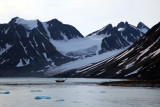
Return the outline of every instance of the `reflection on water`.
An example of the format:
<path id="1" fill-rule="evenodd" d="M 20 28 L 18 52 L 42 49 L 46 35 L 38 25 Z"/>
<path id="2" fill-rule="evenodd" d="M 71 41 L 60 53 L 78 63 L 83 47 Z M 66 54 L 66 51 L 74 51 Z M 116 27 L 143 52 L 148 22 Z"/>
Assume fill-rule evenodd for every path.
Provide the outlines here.
<path id="1" fill-rule="evenodd" d="M 100 86 L 96 84 L 98 83 L 108 81 L 114 81 L 116 80 L 102 79 L 85 79 L 81 78 L 81 79 L 74 78 L 66 79 L 68 80 L 64 83 L 57 83 L 55 82 L 55 78 L 1 78 L 0 81 L 0 92 L 8 91 L 11 93 L 7 94 L 0 94 L 0 107 L 54 107 L 160 107 L 160 89 L 158 88 L 148 88 L 128 87 L 118 87 Z M 33 99 L 37 96 L 47 96 L 51 98 L 52 99 L 45 99 L 37 100 Z M 37 92 L 32 92 L 32 90 L 36 90 Z"/>

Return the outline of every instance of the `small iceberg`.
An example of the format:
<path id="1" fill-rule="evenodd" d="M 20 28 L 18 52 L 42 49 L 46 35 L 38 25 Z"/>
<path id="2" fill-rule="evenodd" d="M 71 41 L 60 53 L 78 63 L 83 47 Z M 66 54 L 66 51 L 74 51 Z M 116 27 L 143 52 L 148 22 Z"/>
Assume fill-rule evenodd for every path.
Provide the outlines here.
<path id="1" fill-rule="evenodd" d="M 31 92 L 42 92 L 42 90 L 31 90 Z"/>
<path id="2" fill-rule="evenodd" d="M 39 100 L 42 99 L 51 99 L 51 97 L 47 96 L 37 96 L 33 99 Z"/>
<path id="3" fill-rule="evenodd" d="M 5 92 L 0 92 L 0 94 L 9 94 L 11 92 L 7 91 Z"/>
<path id="4" fill-rule="evenodd" d="M 56 102 L 62 102 L 66 100 L 63 99 L 57 99 Z"/>
<path id="5" fill-rule="evenodd" d="M 106 93 L 106 91 L 100 91 L 100 93 Z"/>

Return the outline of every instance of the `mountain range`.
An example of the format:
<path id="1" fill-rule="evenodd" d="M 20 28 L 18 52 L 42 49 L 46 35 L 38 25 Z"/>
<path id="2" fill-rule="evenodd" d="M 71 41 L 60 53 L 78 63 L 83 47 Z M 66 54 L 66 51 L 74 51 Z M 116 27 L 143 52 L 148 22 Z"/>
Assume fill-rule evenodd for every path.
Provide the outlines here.
<path id="1" fill-rule="evenodd" d="M 26 20 L 18 17 L 14 17 L 9 23 L 4 24 L 0 24 L 0 76 L 43 76 L 44 71 L 49 69 L 53 69 L 70 62 L 81 60 L 116 50 L 122 50 L 131 45 L 149 30 L 149 28 L 141 22 L 135 27 L 127 22 L 121 22 L 116 26 L 114 27 L 110 24 L 90 34 L 85 37 L 74 27 L 68 24 L 64 24 L 55 18 L 51 20 L 46 22 L 42 22 L 38 20 Z"/>
<path id="2" fill-rule="evenodd" d="M 64 71 L 63 76 L 67 76 L 68 75 L 72 77 L 78 77 L 97 78 L 117 78 L 134 79 L 153 80 L 159 80 L 160 78 L 160 22 L 154 26 L 145 34 L 139 39 L 131 46 L 125 50 L 118 54 L 101 61 L 82 67 L 71 72 L 65 72 Z"/>

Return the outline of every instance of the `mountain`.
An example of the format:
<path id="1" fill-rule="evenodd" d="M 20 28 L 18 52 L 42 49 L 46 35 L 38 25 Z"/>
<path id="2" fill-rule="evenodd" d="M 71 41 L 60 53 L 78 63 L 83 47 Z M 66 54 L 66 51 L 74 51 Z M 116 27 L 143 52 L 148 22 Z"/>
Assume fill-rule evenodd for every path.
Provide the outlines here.
<path id="1" fill-rule="evenodd" d="M 145 25 L 142 22 L 138 23 L 137 27 L 136 27 L 132 25 L 127 22 L 121 22 L 116 26 L 114 27 L 110 24 L 107 25 L 101 29 L 94 32 L 90 34 L 83 38 L 71 40 L 66 41 L 62 43 L 61 41 L 54 42 L 54 44 L 61 53 L 70 57 L 79 58 L 85 58 L 89 56 L 89 57 L 107 52 L 116 50 L 123 49 L 131 45 L 132 44 L 149 30 L 149 28 Z M 60 48 L 63 47 L 63 49 Z"/>
<path id="2" fill-rule="evenodd" d="M 107 59 L 83 67 L 79 69 L 77 69 L 77 71 L 72 72 L 68 72 L 68 74 L 73 77 L 79 77 L 106 78 L 123 78 L 142 79 L 151 80 L 160 79 L 160 23 L 159 23 L 154 26 L 145 34 L 137 41 L 130 47 L 122 52 Z M 67 74 L 67 72 L 64 72 L 64 76 L 68 75 Z M 138 25 L 139 27 L 143 29 L 143 26 Z"/>
<path id="3" fill-rule="evenodd" d="M 42 22 L 38 20 L 26 20 L 18 17 L 14 17 L 9 23 L 4 24 L 0 24 L 0 76 L 43 76 L 44 71 L 51 69 L 55 70 L 55 68 L 58 68 L 66 64 L 74 63 L 79 65 L 78 67 L 82 66 L 102 60 L 125 49 L 127 47 L 134 43 L 137 39 L 143 35 L 149 28 L 141 22 L 136 27 L 132 25 L 127 22 L 122 22 L 118 24 L 118 25 L 114 27 L 110 24 L 99 30 L 85 37 L 74 27 L 70 25 L 64 24 L 55 18 L 51 20 L 46 22 Z M 87 61 L 82 64 L 77 63 L 80 61 Z M 76 67 L 75 65 L 71 67 Z"/>
<path id="4" fill-rule="evenodd" d="M 132 44 L 143 35 L 149 30 L 149 28 L 141 22 L 138 23 L 137 27 L 136 27 L 132 25 L 127 22 L 123 23 L 125 22 L 121 22 L 116 26 L 114 27 L 110 24 L 101 29 L 94 32 L 88 35 L 89 36 L 99 35 L 98 36 L 106 35 L 104 39 L 102 41 L 101 46 L 101 50 L 99 52 L 100 54 L 104 52 L 113 50 L 117 49 L 121 49 L 125 47 L 130 46 Z"/>
<path id="5" fill-rule="evenodd" d="M 101 29 L 94 32 L 81 39 L 73 40 L 68 41 L 63 43 L 63 50 L 65 54 L 66 55 L 70 57 L 79 58 L 81 58 L 80 59 L 67 63 L 57 67 L 54 69 L 46 73 L 46 75 L 55 75 L 56 73 L 56 71 L 66 72 L 70 71 L 74 71 L 77 69 L 92 63 L 94 63 L 107 58 L 122 51 L 128 47 L 130 46 L 143 35 L 149 30 L 149 28 L 141 22 L 138 23 L 137 27 L 136 27 L 132 25 L 127 22 L 121 22 L 116 26 L 114 27 L 110 24 L 107 25 Z M 62 44 L 58 43 L 60 44 L 55 44 L 56 47 L 62 45 Z M 60 49 L 60 46 L 59 48 L 56 49 Z"/>
<path id="6" fill-rule="evenodd" d="M 67 25 L 62 23 L 56 19 L 46 22 L 41 22 L 38 20 L 25 20 L 21 18 L 16 17 L 11 20 L 8 24 L 0 24 L 0 39 L 1 37 L 0 44 L 0 75 L 3 76 L 8 76 L 27 75 L 31 76 L 36 72 L 37 74 L 37 71 L 45 68 L 57 66 L 76 59 L 68 57 L 60 53 L 52 43 L 55 40 L 69 40 L 75 38 L 84 38 L 81 34 L 77 29 L 70 25 Z"/>

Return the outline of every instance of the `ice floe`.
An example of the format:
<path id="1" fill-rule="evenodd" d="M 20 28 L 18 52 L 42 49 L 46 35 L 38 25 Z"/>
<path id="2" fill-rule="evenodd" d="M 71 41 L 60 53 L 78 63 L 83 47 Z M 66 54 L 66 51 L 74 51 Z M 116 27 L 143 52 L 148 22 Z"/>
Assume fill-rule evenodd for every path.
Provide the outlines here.
<path id="1" fill-rule="evenodd" d="M 31 90 L 31 92 L 42 92 L 42 90 Z"/>
<path id="2" fill-rule="evenodd" d="M 106 91 L 100 91 L 100 93 L 106 93 Z"/>
<path id="3" fill-rule="evenodd" d="M 0 94 L 9 94 L 11 92 L 8 91 L 4 91 L 6 92 L 0 92 Z"/>
<path id="4" fill-rule="evenodd" d="M 57 99 L 56 102 L 62 102 L 66 100 L 63 99 Z"/>
<path id="5" fill-rule="evenodd" d="M 44 99 L 51 99 L 51 97 L 47 96 L 37 96 L 33 99 L 39 100 Z"/>

